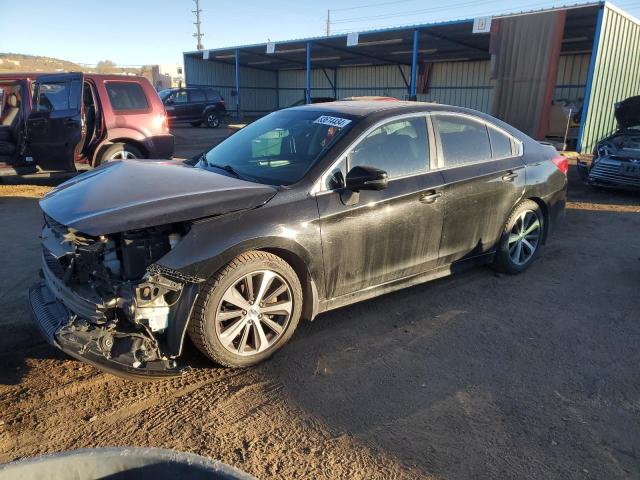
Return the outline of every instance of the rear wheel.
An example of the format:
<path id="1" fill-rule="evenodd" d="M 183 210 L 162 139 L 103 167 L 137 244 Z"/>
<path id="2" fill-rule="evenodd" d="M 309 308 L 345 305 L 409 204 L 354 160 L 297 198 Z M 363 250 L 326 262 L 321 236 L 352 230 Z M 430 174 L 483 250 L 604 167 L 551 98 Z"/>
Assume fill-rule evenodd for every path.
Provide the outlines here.
<path id="1" fill-rule="evenodd" d="M 205 115 L 205 124 L 210 128 L 218 128 L 220 124 L 220 119 L 215 111 L 211 111 L 213 112 L 207 112 Z"/>
<path id="2" fill-rule="evenodd" d="M 194 308 L 188 329 L 190 337 L 199 350 L 218 364 L 230 367 L 244 367 L 256 364 L 266 359 L 278 350 L 290 339 L 299 321 L 302 307 L 302 293 L 299 280 L 294 270 L 281 258 L 267 252 L 253 251 L 238 256 L 206 282 Z"/>
<path id="3" fill-rule="evenodd" d="M 507 273 L 519 273 L 528 268 L 538 255 L 541 246 L 544 230 L 544 217 L 539 205 L 531 200 L 526 200 L 515 207 L 507 221 L 497 249 L 494 266 L 497 270 Z"/>
<path id="4" fill-rule="evenodd" d="M 102 152 L 100 157 L 99 164 L 106 163 L 110 161 L 132 159 L 144 158 L 142 152 L 137 148 L 132 145 L 125 143 L 114 143 Z"/>

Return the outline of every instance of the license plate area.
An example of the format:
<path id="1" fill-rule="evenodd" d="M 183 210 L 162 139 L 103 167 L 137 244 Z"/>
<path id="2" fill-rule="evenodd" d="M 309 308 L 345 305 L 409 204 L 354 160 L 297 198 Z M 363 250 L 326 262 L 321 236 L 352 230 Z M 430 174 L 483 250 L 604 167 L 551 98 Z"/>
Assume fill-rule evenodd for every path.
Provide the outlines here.
<path id="1" fill-rule="evenodd" d="M 620 174 L 627 176 L 635 177 L 640 178 L 640 163 L 623 163 L 620 167 Z"/>

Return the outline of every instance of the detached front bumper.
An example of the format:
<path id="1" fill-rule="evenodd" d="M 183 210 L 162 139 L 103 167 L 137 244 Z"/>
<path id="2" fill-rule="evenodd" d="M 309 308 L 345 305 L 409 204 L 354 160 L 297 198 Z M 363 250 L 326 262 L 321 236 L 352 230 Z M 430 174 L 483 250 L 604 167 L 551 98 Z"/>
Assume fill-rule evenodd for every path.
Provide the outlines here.
<path id="1" fill-rule="evenodd" d="M 33 316 L 44 337 L 50 344 L 77 359 L 93 365 L 108 372 L 125 378 L 146 379 L 179 375 L 186 370 L 178 366 L 175 360 L 161 360 L 142 362 L 137 367 L 133 365 L 136 361 L 124 349 L 108 358 L 101 351 L 100 342 L 129 341 L 135 341 L 136 335 L 129 332 L 119 332 L 114 329 L 107 331 L 99 326 L 84 321 L 68 310 L 62 302 L 55 298 L 54 294 L 43 280 L 29 289 L 29 297 Z"/>

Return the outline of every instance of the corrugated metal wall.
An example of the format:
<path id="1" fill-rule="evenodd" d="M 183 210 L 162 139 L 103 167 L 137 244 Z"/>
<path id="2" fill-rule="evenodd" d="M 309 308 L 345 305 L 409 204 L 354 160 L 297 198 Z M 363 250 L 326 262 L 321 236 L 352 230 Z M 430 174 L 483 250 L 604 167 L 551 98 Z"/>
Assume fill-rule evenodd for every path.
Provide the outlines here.
<path id="1" fill-rule="evenodd" d="M 629 17 L 606 5 L 602 14 L 602 21 L 597 49 L 593 65 L 593 71 L 587 109 L 583 121 L 581 136 L 580 151 L 590 153 L 598 141 L 616 128 L 616 122 L 614 112 L 614 103 L 636 95 L 640 95 L 640 24 Z"/>
<path id="2" fill-rule="evenodd" d="M 430 77 L 427 93 L 418 95 L 418 100 L 452 104 L 487 111 L 490 104 L 493 86 L 489 76 L 489 61 L 474 61 L 472 62 L 446 62 L 434 64 Z M 410 66 L 382 66 L 345 67 L 337 69 L 337 98 L 356 96 L 387 96 L 404 99 L 409 92 L 400 69 L 408 82 L 410 78 Z M 306 72 L 302 70 L 280 72 L 279 83 L 281 108 L 304 98 L 306 80 Z M 332 86 L 322 70 L 312 70 L 312 96 L 317 97 L 333 96 Z M 327 74 L 333 83 L 333 70 L 326 69 Z"/>
<path id="3" fill-rule="evenodd" d="M 433 64 L 427 94 L 418 94 L 418 100 L 463 106 L 488 112 L 492 101 L 494 82 L 490 78 L 490 61 L 473 61 L 469 62 L 446 62 Z M 306 81 L 305 70 L 290 70 L 277 73 L 242 67 L 241 72 L 241 101 L 243 110 L 248 114 L 265 112 L 288 106 L 304 98 Z M 388 96 L 404 99 L 408 92 L 399 68 L 395 66 L 340 67 L 336 73 L 338 99 L 352 96 L 375 95 Z M 204 60 L 200 57 L 185 56 L 185 72 L 187 85 L 211 85 L 219 89 L 227 101 L 229 110 L 235 110 L 235 98 L 230 95 L 235 88 L 235 66 Z M 577 100 L 584 97 L 590 54 L 580 55 L 560 56 L 555 99 Z M 312 97 L 333 97 L 334 93 L 328 78 L 322 70 L 312 70 Z M 401 66 L 407 82 L 410 77 L 410 67 Z M 327 68 L 326 73 L 333 83 L 334 71 Z"/>
<path id="4" fill-rule="evenodd" d="M 273 72 L 246 67 L 241 67 L 240 71 L 241 87 L 241 110 L 248 114 L 261 114 L 277 109 L 277 74 Z M 231 94 L 235 87 L 235 66 L 218 62 L 204 60 L 200 57 L 184 56 L 186 82 L 188 86 L 204 85 L 216 87 L 226 100 L 228 110 L 235 111 L 236 105 L 236 98 Z"/>
<path id="5" fill-rule="evenodd" d="M 582 101 L 584 98 L 591 54 L 582 54 L 580 55 L 564 55 L 560 57 L 554 98 L 555 100 Z"/>

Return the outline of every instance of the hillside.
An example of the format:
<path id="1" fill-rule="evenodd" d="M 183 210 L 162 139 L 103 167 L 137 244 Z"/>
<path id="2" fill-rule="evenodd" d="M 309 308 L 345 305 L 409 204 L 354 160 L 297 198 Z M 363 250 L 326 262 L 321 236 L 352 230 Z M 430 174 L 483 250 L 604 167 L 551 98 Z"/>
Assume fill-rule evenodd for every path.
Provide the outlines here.
<path id="1" fill-rule="evenodd" d="M 0 73 L 25 72 L 59 72 L 80 71 L 88 73 L 103 73 L 130 74 L 150 76 L 151 68 L 146 66 L 136 67 L 119 67 L 113 62 L 106 60 L 98 63 L 95 67 L 91 66 L 77 64 L 69 61 L 50 57 L 0 52 Z"/>

